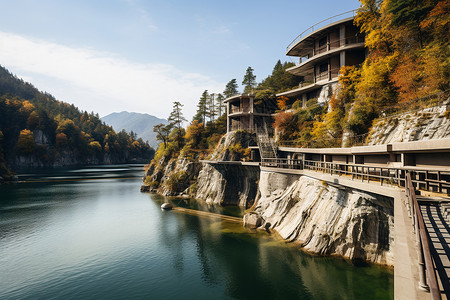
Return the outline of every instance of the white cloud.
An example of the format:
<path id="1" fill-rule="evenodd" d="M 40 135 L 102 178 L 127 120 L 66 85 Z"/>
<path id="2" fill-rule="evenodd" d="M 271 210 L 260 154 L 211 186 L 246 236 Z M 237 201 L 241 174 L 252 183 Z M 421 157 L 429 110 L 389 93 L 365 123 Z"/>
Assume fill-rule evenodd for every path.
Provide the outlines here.
<path id="1" fill-rule="evenodd" d="M 211 30 L 212 33 L 222 35 L 229 34 L 231 33 L 231 29 L 228 27 L 224 25 L 220 25 L 220 26 L 213 28 Z"/>
<path id="2" fill-rule="evenodd" d="M 216 82 L 210 78 L 201 74 L 184 72 L 171 65 L 165 64 L 142 64 L 129 61 L 111 53 L 97 51 L 90 49 L 72 48 L 54 43 L 25 37 L 10 33 L 0 32 L 0 63 L 22 78 L 34 78 L 33 84 L 39 89 L 47 91 L 60 100 L 72 103 L 84 110 L 93 110 L 103 115 L 115 111 L 125 110 L 150 113 L 162 117 L 167 117 L 170 112 L 173 101 L 181 101 L 184 105 L 185 115 L 190 119 L 194 113 L 197 100 L 205 89 L 215 92 L 221 91 L 225 84 Z"/>

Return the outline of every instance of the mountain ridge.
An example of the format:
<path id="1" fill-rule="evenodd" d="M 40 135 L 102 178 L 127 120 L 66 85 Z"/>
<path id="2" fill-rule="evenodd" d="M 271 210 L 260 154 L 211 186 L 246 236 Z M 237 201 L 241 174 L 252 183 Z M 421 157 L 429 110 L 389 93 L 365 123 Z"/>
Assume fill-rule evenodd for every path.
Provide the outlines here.
<path id="1" fill-rule="evenodd" d="M 119 131 L 123 129 L 127 131 L 132 131 L 137 134 L 138 137 L 148 141 L 150 146 L 156 149 L 158 145 L 156 138 L 156 134 L 153 130 L 153 126 L 161 123 L 166 124 L 169 122 L 165 119 L 156 117 L 147 113 L 130 112 L 126 111 L 122 111 L 120 112 L 114 112 L 105 116 L 101 118 L 102 121 L 111 126 L 117 131 Z"/>

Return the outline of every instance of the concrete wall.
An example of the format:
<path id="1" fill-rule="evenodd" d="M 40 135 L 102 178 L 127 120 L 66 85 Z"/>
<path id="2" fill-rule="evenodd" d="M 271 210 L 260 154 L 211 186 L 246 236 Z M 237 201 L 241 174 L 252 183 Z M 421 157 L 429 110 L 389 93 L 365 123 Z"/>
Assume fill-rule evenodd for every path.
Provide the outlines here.
<path id="1" fill-rule="evenodd" d="M 430 166 L 434 167 L 441 166 L 450 166 L 450 153 L 440 152 L 442 153 L 416 153 L 414 154 L 415 158 L 415 165 L 418 166 Z"/>
<path id="2" fill-rule="evenodd" d="M 349 161 L 346 155 L 332 155 L 332 162 L 337 163 L 347 163 L 347 159 L 350 163 L 351 162 L 351 158 Z"/>
<path id="3" fill-rule="evenodd" d="M 366 155 L 364 158 L 364 164 L 387 164 L 389 161 L 389 155 Z"/>
<path id="4" fill-rule="evenodd" d="M 332 49 L 340 47 L 339 41 L 340 39 L 339 33 L 339 29 L 335 29 L 337 30 L 330 32 L 329 36 L 330 48 L 331 49 Z"/>

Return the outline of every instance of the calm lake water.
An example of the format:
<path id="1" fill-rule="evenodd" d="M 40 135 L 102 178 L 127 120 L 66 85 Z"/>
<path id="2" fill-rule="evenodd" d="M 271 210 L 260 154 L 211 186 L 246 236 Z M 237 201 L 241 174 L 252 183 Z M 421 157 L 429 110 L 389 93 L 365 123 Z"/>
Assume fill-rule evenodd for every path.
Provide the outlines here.
<path id="1" fill-rule="evenodd" d="M 354 266 L 342 259 L 310 256 L 266 233 L 247 230 L 236 224 L 159 209 L 164 197 L 139 192 L 143 173 L 141 165 L 118 165 L 40 172 L 30 172 L 19 177 L 24 180 L 35 181 L 0 186 L 0 299 L 393 299 L 393 272 L 376 266 Z M 240 209 L 209 207 L 194 202 L 172 199 L 177 204 L 237 215 L 241 214 Z"/>

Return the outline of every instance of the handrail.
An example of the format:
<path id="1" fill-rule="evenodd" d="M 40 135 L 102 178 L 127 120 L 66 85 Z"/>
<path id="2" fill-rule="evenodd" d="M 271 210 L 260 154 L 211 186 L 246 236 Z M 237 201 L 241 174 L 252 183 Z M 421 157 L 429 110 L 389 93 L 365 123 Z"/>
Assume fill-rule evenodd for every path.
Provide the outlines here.
<path id="1" fill-rule="evenodd" d="M 262 158 L 260 165 L 263 167 L 272 167 L 284 169 L 303 169 L 326 173 L 327 174 L 342 176 L 343 175 L 349 176 L 353 179 L 369 182 L 379 182 L 380 185 L 387 184 L 402 186 L 406 186 L 406 173 L 410 172 L 417 175 L 422 174 L 422 179 L 411 181 L 426 190 L 431 190 L 442 194 L 444 188 L 448 192 L 450 189 L 450 182 L 443 180 L 441 174 L 449 174 L 450 172 L 446 171 L 425 169 L 416 169 L 412 170 L 407 167 L 372 166 L 363 164 L 327 162 L 323 161 L 282 158 Z M 442 178 L 438 180 L 427 177 L 435 175 L 436 178 Z M 435 186 L 435 190 L 432 189 Z"/>
<path id="2" fill-rule="evenodd" d="M 311 26 L 297 36 L 286 48 L 287 51 L 289 51 L 296 43 L 299 39 L 301 39 L 304 34 L 310 31 L 310 33 L 315 32 L 314 27 L 316 27 L 316 30 L 321 28 L 324 26 L 317 28 L 317 25 L 321 24 L 325 22 L 333 20 L 337 17 L 339 17 L 343 15 L 350 14 L 351 14 L 353 18 L 355 15 L 356 10 L 353 10 L 349 11 L 339 14 L 333 16 L 325 19 Z M 329 24 L 332 22 L 328 23 Z"/>
<path id="3" fill-rule="evenodd" d="M 429 287 L 432 299 L 435 300 L 441 299 L 441 296 L 437 281 L 436 275 L 430 251 L 430 239 L 424 223 L 423 217 L 418 204 L 415 193 L 415 189 L 412 181 L 410 172 L 407 172 L 406 179 L 405 191 L 408 198 L 411 210 L 411 213 L 416 234 L 416 240 L 419 252 L 419 285 L 423 288 Z M 427 285 L 427 280 L 428 278 L 429 285 Z"/>

